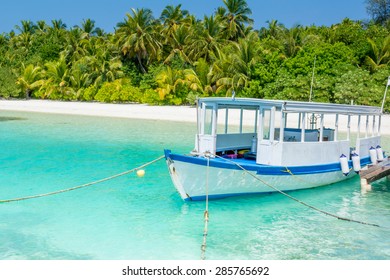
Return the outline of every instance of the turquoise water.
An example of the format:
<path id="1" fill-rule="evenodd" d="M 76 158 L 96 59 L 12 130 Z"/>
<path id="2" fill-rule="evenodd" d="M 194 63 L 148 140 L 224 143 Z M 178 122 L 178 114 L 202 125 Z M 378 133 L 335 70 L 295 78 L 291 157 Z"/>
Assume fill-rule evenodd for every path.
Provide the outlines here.
<path id="1" fill-rule="evenodd" d="M 183 202 L 172 186 L 164 160 L 146 168 L 146 175 L 142 179 L 132 174 L 91 187 L 53 196 L 18 202 L 0 204 L 0 259 L 102 259 L 106 260 L 125 259 L 200 259 L 204 223 L 203 216 L 205 202 Z M 312 211 L 278 194 L 233 198 L 211 201 L 209 205 L 210 219 L 206 258 L 215 259 L 390 259 L 390 183 L 385 179 L 374 184 L 371 192 L 361 195 L 358 177 L 346 182 L 309 190 L 290 192 L 294 196 L 324 210 L 350 218 L 378 224 L 388 228 L 379 228 L 338 220 Z M 195 125 L 177 122 L 153 121 L 9 112 L 1 111 L 0 119 L 0 200 L 49 192 L 72 187 L 128 170 L 161 156 L 164 148 L 171 148 L 176 152 L 187 152 L 193 148 Z M 390 137 L 384 137 L 384 150 L 390 151 Z"/>

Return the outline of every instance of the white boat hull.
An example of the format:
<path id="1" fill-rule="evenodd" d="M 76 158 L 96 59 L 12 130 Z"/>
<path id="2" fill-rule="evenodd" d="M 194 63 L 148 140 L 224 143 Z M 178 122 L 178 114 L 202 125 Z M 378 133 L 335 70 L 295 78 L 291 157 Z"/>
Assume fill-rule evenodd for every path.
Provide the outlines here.
<path id="1" fill-rule="evenodd" d="M 276 190 L 287 191 L 310 188 L 327 185 L 348 179 L 357 174 L 351 171 L 346 177 L 340 170 L 299 175 L 295 175 L 286 168 L 279 168 L 285 174 L 275 175 L 260 174 L 256 171 L 249 171 L 238 169 L 232 169 L 203 165 L 167 158 L 167 163 L 172 180 L 181 197 L 185 200 L 204 200 L 207 194 L 209 198 L 221 198 L 231 196 L 250 194 L 268 193 L 278 191 Z"/>

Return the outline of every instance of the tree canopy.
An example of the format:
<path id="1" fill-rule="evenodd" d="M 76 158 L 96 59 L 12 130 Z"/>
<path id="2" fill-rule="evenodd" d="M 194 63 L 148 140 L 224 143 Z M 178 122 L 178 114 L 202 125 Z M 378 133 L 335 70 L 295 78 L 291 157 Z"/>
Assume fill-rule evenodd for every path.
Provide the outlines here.
<path id="1" fill-rule="evenodd" d="M 310 88 L 313 88 L 312 101 L 379 105 L 390 73 L 390 26 L 389 22 L 390 0 L 367 0 L 367 11 L 372 16 L 372 21 L 354 21 L 347 18 L 331 26 L 304 26 L 298 25 L 288 28 L 276 19 L 268 20 L 267 26 L 255 31 L 253 26 L 252 11 L 245 0 L 221 0 L 221 6 L 208 16 L 198 19 L 179 5 L 167 5 L 157 17 L 147 8 L 131 9 L 117 25 L 114 33 L 107 33 L 95 25 L 95 20 L 85 19 L 76 26 L 68 28 L 62 20 L 54 19 L 49 23 L 43 21 L 33 22 L 24 20 L 11 31 L 0 35 L 0 98 L 28 98 L 112 102 L 136 102 L 158 104 L 192 104 L 199 96 L 230 96 L 233 91 L 239 96 L 276 99 L 309 100 Z M 385 108 L 390 111 L 389 101 Z M 312 85 L 312 72 L 315 80 Z"/>

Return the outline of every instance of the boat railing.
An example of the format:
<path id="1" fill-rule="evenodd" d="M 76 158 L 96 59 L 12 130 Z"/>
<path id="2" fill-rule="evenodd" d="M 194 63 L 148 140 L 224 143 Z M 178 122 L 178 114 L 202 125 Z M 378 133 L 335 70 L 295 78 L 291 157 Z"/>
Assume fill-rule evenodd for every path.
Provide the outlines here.
<path id="1" fill-rule="evenodd" d="M 349 155 L 351 148 L 365 156 L 371 146 L 375 147 L 380 144 L 380 112 L 375 107 L 297 102 L 287 102 L 243 99 L 239 102 L 226 99 L 206 99 L 198 109 L 198 132 L 195 142 L 195 150 L 200 153 L 207 152 L 214 153 L 228 151 L 239 152 L 237 150 L 250 149 L 252 153 L 257 153 L 257 162 L 262 164 L 283 165 L 293 161 L 294 157 L 306 158 L 302 163 L 309 164 L 315 164 L 319 162 L 336 162 L 342 154 Z M 320 161 L 315 156 L 321 153 Z"/>

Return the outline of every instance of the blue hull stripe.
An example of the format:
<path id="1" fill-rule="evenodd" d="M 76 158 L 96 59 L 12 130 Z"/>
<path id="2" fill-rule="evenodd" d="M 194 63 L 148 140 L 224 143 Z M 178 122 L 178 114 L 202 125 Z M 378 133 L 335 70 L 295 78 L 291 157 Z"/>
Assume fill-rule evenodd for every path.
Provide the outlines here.
<path id="1" fill-rule="evenodd" d="M 265 175 L 292 175 L 286 171 L 286 167 L 284 166 L 272 166 L 257 164 L 253 161 L 242 159 L 232 160 L 236 162 L 244 168 L 249 171 L 254 171 L 258 174 Z M 302 166 L 287 166 L 288 169 L 295 175 L 300 175 L 322 173 L 332 172 L 337 171 L 341 171 L 341 167 L 339 162 L 335 162 L 333 163 L 316 165 Z M 172 154 L 170 150 L 164 150 L 166 159 L 170 158 L 174 161 L 179 161 L 199 165 L 207 166 L 207 159 L 200 157 L 189 156 L 176 154 Z M 210 167 L 237 170 L 241 170 L 238 166 L 231 162 L 222 160 L 224 159 L 215 158 L 210 160 Z M 361 159 L 361 167 L 371 163 L 369 156 Z M 349 163 L 349 167 L 352 168 L 352 162 L 350 159 Z"/>

